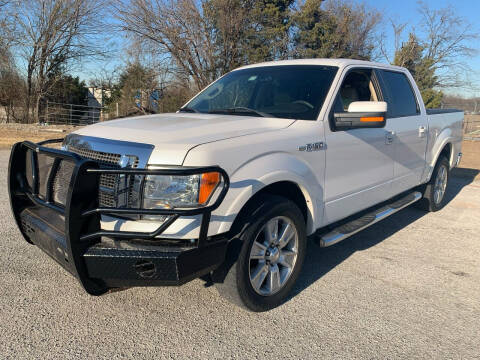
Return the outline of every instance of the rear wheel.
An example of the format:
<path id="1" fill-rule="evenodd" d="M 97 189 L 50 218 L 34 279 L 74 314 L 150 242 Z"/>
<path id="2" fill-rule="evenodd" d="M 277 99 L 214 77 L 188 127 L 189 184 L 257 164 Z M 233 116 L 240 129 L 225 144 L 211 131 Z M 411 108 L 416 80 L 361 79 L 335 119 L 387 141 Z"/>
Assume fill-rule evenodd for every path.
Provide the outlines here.
<path id="1" fill-rule="evenodd" d="M 423 197 L 418 203 L 418 207 L 426 211 L 434 212 L 442 209 L 445 204 L 445 195 L 448 184 L 449 176 L 449 163 L 446 157 L 442 156 L 437 162 L 431 177 L 430 181 L 424 186 Z"/>
<path id="2" fill-rule="evenodd" d="M 220 294 L 232 302 L 253 311 L 265 311 L 273 308 L 283 303 L 287 298 L 290 291 L 298 277 L 304 260 L 306 249 L 306 238 L 305 221 L 301 212 L 295 203 L 282 197 L 276 196 L 261 196 L 250 208 L 245 219 L 246 223 L 243 233 L 239 236 L 242 241 L 242 247 L 236 263 L 232 266 L 223 283 L 216 284 Z"/>

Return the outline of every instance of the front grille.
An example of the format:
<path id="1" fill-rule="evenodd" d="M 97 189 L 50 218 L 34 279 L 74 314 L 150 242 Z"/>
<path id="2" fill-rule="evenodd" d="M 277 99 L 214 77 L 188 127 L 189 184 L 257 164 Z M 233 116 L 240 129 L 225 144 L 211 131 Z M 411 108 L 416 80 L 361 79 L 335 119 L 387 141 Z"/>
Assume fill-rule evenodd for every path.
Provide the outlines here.
<path id="1" fill-rule="evenodd" d="M 79 148 L 73 146 L 69 146 L 68 150 L 81 156 L 89 159 L 98 161 L 102 163 L 114 165 L 118 165 L 120 160 L 121 156 L 120 154 L 115 154 L 102 152 Z"/>
<path id="2" fill-rule="evenodd" d="M 75 166 L 73 162 L 65 161 L 61 161 L 53 183 L 53 194 L 55 202 L 61 204 L 66 205 L 67 196 L 70 180 L 72 176 L 74 170 L 74 166 Z"/>
<path id="3" fill-rule="evenodd" d="M 134 201 L 133 190 L 134 177 L 130 175 L 126 181 L 127 183 L 123 189 L 119 189 L 121 180 L 121 175 L 117 174 L 101 174 L 99 181 L 99 206 L 104 207 L 131 207 Z M 120 168 L 119 163 L 121 158 L 120 154 L 109 153 L 74 147 L 75 146 L 69 145 L 68 150 L 81 156 L 88 159 L 95 160 L 105 167 L 116 168 Z M 138 157 L 134 157 L 131 167 L 136 168 L 138 165 Z M 120 197 L 124 198 L 120 202 Z"/>

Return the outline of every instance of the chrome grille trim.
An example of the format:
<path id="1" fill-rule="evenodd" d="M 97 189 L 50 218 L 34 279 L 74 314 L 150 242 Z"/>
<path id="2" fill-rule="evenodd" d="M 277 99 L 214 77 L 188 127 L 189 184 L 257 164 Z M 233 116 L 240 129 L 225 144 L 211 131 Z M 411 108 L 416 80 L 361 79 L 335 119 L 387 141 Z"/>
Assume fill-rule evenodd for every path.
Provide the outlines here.
<path id="1" fill-rule="evenodd" d="M 68 150 L 88 159 L 96 160 L 100 162 L 109 164 L 118 165 L 122 154 L 116 154 L 108 153 L 86 149 L 78 148 L 74 146 L 70 146 Z M 137 160 L 138 163 L 138 157 Z"/>
<path id="2" fill-rule="evenodd" d="M 120 167 L 120 163 L 123 155 L 130 157 L 133 162 L 128 166 L 134 168 L 145 168 L 151 153 L 153 149 L 152 145 L 121 141 L 70 134 L 65 140 L 64 145 L 66 149 L 82 157 L 100 162 L 104 166 L 115 168 Z M 99 181 L 99 205 L 107 207 L 115 207 L 119 206 L 119 198 L 122 194 L 117 193 L 118 185 L 120 181 L 119 175 L 111 174 L 101 174 Z M 133 181 L 133 177 L 129 182 L 127 189 L 125 189 L 128 195 L 128 206 L 132 206 L 132 202 L 134 200 Z"/>
<path id="3" fill-rule="evenodd" d="M 145 169 L 148 163 L 148 160 L 153 150 L 154 146 L 149 144 L 136 143 L 134 142 L 120 141 L 81 135 L 77 134 L 69 134 L 66 138 L 64 144 L 63 144 L 67 151 L 71 148 L 80 149 L 84 151 L 89 150 L 102 153 L 113 154 L 128 155 L 135 155 L 138 159 L 138 163 L 136 167 L 141 169 Z"/>

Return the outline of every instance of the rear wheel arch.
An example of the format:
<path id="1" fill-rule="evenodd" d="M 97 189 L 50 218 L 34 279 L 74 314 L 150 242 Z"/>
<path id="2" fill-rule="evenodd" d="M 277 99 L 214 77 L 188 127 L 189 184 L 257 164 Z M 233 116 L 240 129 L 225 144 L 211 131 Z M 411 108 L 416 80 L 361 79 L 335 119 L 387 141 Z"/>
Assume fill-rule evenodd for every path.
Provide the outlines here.
<path id="1" fill-rule="evenodd" d="M 429 166 L 429 172 L 427 177 L 426 182 L 430 181 L 434 170 L 440 159 L 445 158 L 449 161 L 449 169 L 451 169 L 453 161 L 453 144 L 448 140 L 438 147 L 438 151 L 432 150 L 432 156 L 431 163 L 427 161 L 427 166 Z"/>
<path id="2" fill-rule="evenodd" d="M 449 142 L 443 146 L 443 147 L 437 158 L 436 163 L 442 158 L 442 156 L 446 158 L 449 162 L 450 166 L 452 162 L 452 144 Z"/>

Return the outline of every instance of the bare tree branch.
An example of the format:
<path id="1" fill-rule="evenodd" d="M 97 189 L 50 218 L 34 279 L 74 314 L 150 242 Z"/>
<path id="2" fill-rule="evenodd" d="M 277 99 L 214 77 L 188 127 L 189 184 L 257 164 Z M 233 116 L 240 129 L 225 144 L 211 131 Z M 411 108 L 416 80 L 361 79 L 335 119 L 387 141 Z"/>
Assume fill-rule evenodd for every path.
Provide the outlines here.
<path id="1" fill-rule="evenodd" d="M 420 24 L 420 28 L 425 35 L 422 45 L 425 47 L 425 56 L 432 61 L 433 67 L 439 77 L 439 87 L 450 87 L 469 86 L 468 80 L 468 76 L 463 76 L 468 72 L 472 72 L 467 60 L 476 54 L 477 50 L 470 45 L 474 41 L 479 39 L 479 34 L 473 30 L 472 25 L 464 18 L 457 15 L 454 8 L 450 6 L 440 9 L 432 9 L 425 2 L 419 1 L 419 10 L 422 17 Z"/>
<path id="2" fill-rule="evenodd" d="M 55 83 L 56 77 L 69 66 L 87 57 L 98 55 L 102 53 L 102 49 L 96 45 L 95 37 L 102 28 L 102 13 L 104 4 L 104 0 L 32 0 L 28 2 L 16 0 L 11 3 L 15 8 L 15 21 L 16 25 L 15 38 L 15 45 L 21 55 L 26 62 L 27 90 L 27 117 L 31 114 L 32 106 L 34 118 L 38 119 L 40 111 L 40 104 L 43 97 Z"/>

